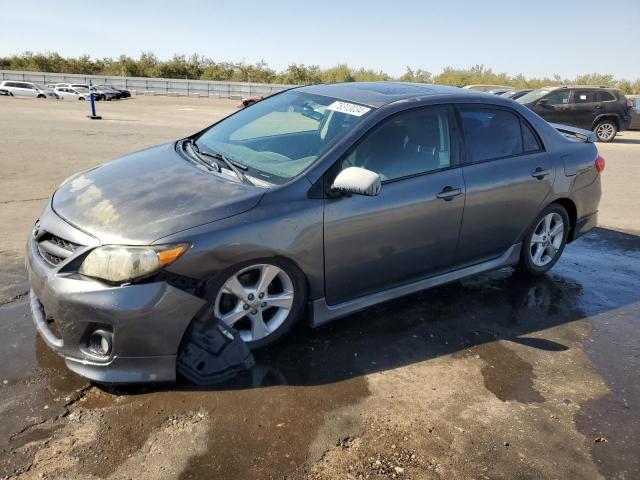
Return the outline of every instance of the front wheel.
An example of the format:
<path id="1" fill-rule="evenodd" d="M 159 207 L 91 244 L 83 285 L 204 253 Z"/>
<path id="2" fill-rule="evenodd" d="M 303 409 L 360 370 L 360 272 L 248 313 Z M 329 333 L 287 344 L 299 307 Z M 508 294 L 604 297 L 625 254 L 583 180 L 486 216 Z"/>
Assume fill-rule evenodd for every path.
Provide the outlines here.
<path id="1" fill-rule="evenodd" d="M 594 132 L 600 142 L 608 142 L 612 141 L 615 137 L 617 132 L 617 127 L 616 123 L 610 120 L 604 120 L 599 122 L 594 128 Z"/>
<path id="2" fill-rule="evenodd" d="M 271 345 L 287 333 L 302 315 L 307 296 L 306 282 L 302 273 L 290 262 L 278 259 L 271 259 L 259 262 L 251 262 L 228 270 L 213 283 L 210 287 L 213 315 L 228 326 L 236 330 L 242 339 L 253 350 Z"/>
<path id="3" fill-rule="evenodd" d="M 551 204 L 537 218 L 524 238 L 519 266 L 523 270 L 532 275 L 542 275 L 552 268 L 559 259 L 566 245 L 570 226 L 567 212 L 561 205 Z"/>

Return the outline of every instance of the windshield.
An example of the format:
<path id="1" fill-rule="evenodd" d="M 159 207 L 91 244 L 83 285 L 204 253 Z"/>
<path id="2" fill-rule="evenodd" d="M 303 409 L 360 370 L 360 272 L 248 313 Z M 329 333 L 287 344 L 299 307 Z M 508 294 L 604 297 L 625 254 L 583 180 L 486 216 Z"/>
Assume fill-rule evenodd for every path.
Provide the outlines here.
<path id="1" fill-rule="evenodd" d="M 273 183 L 283 183 L 298 175 L 314 162 L 371 112 L 372 108 L 323 96 L 315 95 L 293 90 L 269 97 L 227 118 L 210 128 L 195 139 L 199 150 L 220 154 L 246 167 L 248 175 Z"/>
<path id="2" fill-rule="evenodd" d="M 546 95 L 552 91 L 551 89 L 545 89 L 543 88 L 541 89 L 534 90 L 516 99 L 517 102 L 524 104 L 526 104 L 534 102 Z"/>

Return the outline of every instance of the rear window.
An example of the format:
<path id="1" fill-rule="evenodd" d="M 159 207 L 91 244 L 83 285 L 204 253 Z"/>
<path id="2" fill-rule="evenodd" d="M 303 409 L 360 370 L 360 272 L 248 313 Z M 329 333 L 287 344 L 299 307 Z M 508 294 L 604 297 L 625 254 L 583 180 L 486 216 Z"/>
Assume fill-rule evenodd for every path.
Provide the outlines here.
<path id="1" fill-rule="evenodd" d="M 542 150 L 536 136 L 529 126 L 516 114 L 506 110 L 487 107 L 461 107 L 460 112 L 467 150 L 472 163 L 501 158 Z"/>
<path id="2" fill-rule="evenodd" d="M 600 91 L 599 94 L 599 100 L 597 101 L 615 101 L 615 98 L 613 94 L 607 91 Z"/>
<path id="3" fill-rule="evenodd" d="M 587 103 L 594 103 L 600 101 L 599 91 L 589 90 L 575 90 L 573 94 L 573 98 L 572 103 L 576 104 Z"/>

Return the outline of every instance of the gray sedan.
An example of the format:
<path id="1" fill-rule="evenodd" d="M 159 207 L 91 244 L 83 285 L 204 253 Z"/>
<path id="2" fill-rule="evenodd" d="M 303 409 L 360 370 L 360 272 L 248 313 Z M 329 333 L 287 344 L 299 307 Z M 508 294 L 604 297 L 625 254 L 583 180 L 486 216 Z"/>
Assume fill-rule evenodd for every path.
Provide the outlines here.
<path id="1" fill-rule="evenodd" d="M 221 324 L 253 349 L 268 346 L 284 336 L 304 316 L 313 327 L 366 308 L 377 303 L 493 269 L 515 266 L 533 275 L 545 274 L 558 260 L 567 244 L 596 225 L 604 160 L 597 154 L 593 133 L 569 127 L 551 125 L 530 110 L 504 98 L 448 87 L 394 83 L 349 83 L 296 88 L 269 97 L 189 137 L 134 153 L 69 178 L 56 192 L 35 225 L 27 245 L 32 311 L 36 326 L 47 344 L 65 358 L 69 368 L 94 380 L 113 383 L 175 380 L 177 358 L 199 324 L 199 332 Z"/>

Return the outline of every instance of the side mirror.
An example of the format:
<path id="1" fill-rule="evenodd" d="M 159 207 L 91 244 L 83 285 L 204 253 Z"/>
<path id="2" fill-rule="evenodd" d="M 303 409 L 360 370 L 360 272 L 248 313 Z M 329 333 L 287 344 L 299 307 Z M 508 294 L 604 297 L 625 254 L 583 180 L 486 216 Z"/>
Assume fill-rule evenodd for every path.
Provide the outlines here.
<path id="1" fill-rule="evenodd" d="M 376 173 L 366 169 L 358 167 L 348 167 L 340 172 L 335 179 L 330 190 L 337 192 L 349 193 L 367 196 L 376 196 L 380 193 L 381 187 L 381 181 L 380 176 Z"/>

